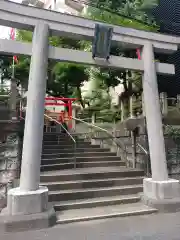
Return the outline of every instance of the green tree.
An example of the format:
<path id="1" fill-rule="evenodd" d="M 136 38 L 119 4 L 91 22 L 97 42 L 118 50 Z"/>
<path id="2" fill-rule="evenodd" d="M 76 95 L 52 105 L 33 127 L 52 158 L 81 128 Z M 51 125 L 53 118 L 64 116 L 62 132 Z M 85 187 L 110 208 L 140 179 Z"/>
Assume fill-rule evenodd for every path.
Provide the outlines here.
<path id="1" fill-rule="evenodd" d="M 83 102 L 81 94 L 81 87 L 83 83 L 83 82 L 88 80 L 88 74 L 86 71 L 86 67 L 79 65 L 71 63 L 58 63 L 53 67 L 52 71 L 53 77 L 54 75 L 53 81 L 49 82 L 48 87 L 48 91 L 51 95 L 56 96 L 64 96 L 68 97 L 72 96 L 77 97 L 83 107 Z"/>
<path id="2" fill-rule="evenodd" d="M 149 24 L 149 28 L 152 28 L 152 25 L 156 25 L 156 24 L 152 15 L 152 9 L 153 9 L 157 6 L 159 1 L 157 0 L 105 0 L 107 1 L 101 0 L 89 0 L 89 4 L 93 10 L 93 12 L 97 12 L 99 9 L 102 15 L 103 15 L 105 11 L 107 16 L 107 11 L 108 11 L 110 15 L 114 13 L 118 14 L 119 20 L 121 17 L 121 23 L 119 24 L 128 27 L 129 24 L 131 27 L 135 27 L 131 25 L 133 25 L 134 25 L 140 29 L 144 29 L 144 25 Z"/>
<path id="3" fill-rule="evenodd" d="M 111 112 L 111 98 L 109 92 L 107 91 L 107 87 L 104 83 L 102 79 L 98 78 L 94 75 L 93 77 L 92 73 L 90 76 L 89 85 L 88 91 L 84 92 L 83 94 L 85 106 L 84 113 L 85 114 L 89 117 L 91 117 L 95 112 L 96 116 L 97 117 L 101 117 L 102 120 L 106 115 L 106 120 L 112 115 Z M 93 69 L 94 71 L 97 69 Z"/>
<path id="4" fill-rule="evenodd" d="M 123 7 L 123 6 L 126 2 L 126 0 L 110 0 L 106 1 L 102 0 L 90 0 L 89 3 L 90 3 L 95 7 L 101 9 L 101 8 L 114 10 L 115 11 L 119 11 L 117 10 Z"/>
<path id="5" fill-rule="evenodd" d="M 9 56 L 4 55 L 0 55 L 0 72 L 1 84 L 3 84 L 4 80 L 4 79 L 8 79 L 11 78 L 12 72 L 11 66 L 12 64 L 13 58 Z"/>
<path id="6" fill-rule="evenodd" d="M 82 105 L 81 86 L 83 81 L 87 80 L 86 68 L 82 66 L 74 64 L 69 64 L 57 62 L 50 60 L 48 62 L 48 67 L 47 92 L 53 96 L 62 96 L 67 97 L 76 94 Z M 83 47 L 81 41 L 65 38 L 53 36 L 49 38 L 49 43 L 51 46 L 75 49 L 82 49 Z M 26 57 L 21 57 L 18 64 L 16 65 L 16 69 L 15 73 L 20 83 L 27 83 L 28 79 L 30 62 L 30 58 Z M 17 36 L 17 40 L 28 42 L 32 42 L 32 32 L 19 30 Z"/>
<path id="7" fill-rule="evenodd" d="M 90 1 L 91 5 L 87 10 L 85 16 L 92 19 L 116 25 L 121 25 L 121 26 L 134 28 L 142 30 L 153 31 L 157 31 L 159 27 L 153 22 L 151 18 L 151 25 L 150 25 L 137 21 L 141 20 L 145 21 L 147 15 L 144 11 L 148 9 L 152 9 L 155 5 L 155 1 L 153 1 L 154 4 L 150 4 L 148 1 L 142 0 L 133 0 L 129 1 L 127 0 L 117 1 L 113 1 L 109 0 L 107 1 L 95 0 Z M 100 68 L 96 69 L 93 73 L 96 80 L 101 79 L 106 86 L 108 91 L 109 87 L 114 87 L 120 83 L 124 86 L 124 91 L 119 98 L 128 106 L 129 98 L 134 94 L 138 100 L 142 91 L 141 74 L 135 72 L 129 71 Z M 136 58 L 136 52 L 131 50 L 132 51 L 125 51 L 117 47 L 113 47 L 111 50 L 111 54 L 118 56 L 122 56 Z M 118 14 L 123 12 L 124 16 Z M 137 20 L 131 18 L 133 17 L 137 19 Z M 113 12 L 117 14 L 113 14 Z"/>
<path id="8" fill-rule="evenodd" d="M 115 86 L 120 82 L 124 85 L 125 92 L 121 97 L 127 98 L 134 93 L 134 85 L 137 92 L 137 77 L 129 71 L 125 71 L 100 68 L 88 68 L 74 64 L 57 63 L 53 61 L 49 61 L 48 68 L 48 73 L 47 92 L 55 96 L 64 96 L 75 95 L 80 101 L 83 106 L 83 100 L 81 94 L 81 87 L 84 80 L 89 80 L 89 71 L 94 74 L 94 78 L 101 79 L 106 89 L 107 94 L 110 87 Z M 149 26 L 131 18 L 135 12 L 137 16 L 144 15 L 141 10 L 147 8 L 147 4 L 143 3 L 146 1 L 138 0 L 127 1 L 123 0 L 109 0 L 107 1 L 97 0 L 91 2 L 99 8 L 89 7 L 85 17 L 117 25 L 152 31 L 157 31 L 158 27 L 154 25 Z M 86 49 L 90 50 L 91 45 L 83 41 L 57 37 L 50 37 L 49 40 L 50 45 L 57 47 L 59 46 L 74 49 Z M 20 82 L 27 82 L 29 71 L 30 58 L 24 57 L 20 57 L 19 62 L 16 66 L 16 75 Z M 31 42 L 32 40 L 32 33 L 27 31 L 19 31 L 17 38 L 22 41 Z M 110 51 L 114 54 L 120 56 L 135 56 L 135 51 L 126 52 L 123 50 L 116 47 Z M 120 13 L 126 13 L 127 17 L 117 15 Z M 110 10 L 118 14 L 112 14 L 106 10 Z M 140 78 L 138 75 L 138 82 Z M 139 15 L 140 10 L 141 14 Z"/>

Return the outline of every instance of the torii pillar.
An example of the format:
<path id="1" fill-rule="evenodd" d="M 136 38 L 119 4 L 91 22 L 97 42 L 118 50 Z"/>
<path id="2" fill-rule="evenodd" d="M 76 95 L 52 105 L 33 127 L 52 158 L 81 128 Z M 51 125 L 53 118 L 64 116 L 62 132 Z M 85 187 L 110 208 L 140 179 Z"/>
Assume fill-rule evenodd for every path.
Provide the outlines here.
<path id="1" fill-rule="evenodd" d="M 8 191 L 7 202 L 7 208 L 3 211 L 1 220 L 5 223 L 0 225 L 0 229 L 3 225 L 4 231 L 18 231 L 44 228 L 50 226 L 56 222 L 55 212 L 53 208 L 48 206 L 48 188 L 40 185 L 40 170 L 42 146 L 44 119 L 44 103 L 46 88 L 47 69 L 49 48 L 48 42 L 49 32 L 49 28 L 47 24 L 41 21 L 36 24 L 33 36 L 32 49 L 32 53 L 30 69 L 28 88 L 27 105 L 25 125 L 24 136 L 20 182 L 20 186 L 18 188 L 14 188 Z"/>
<path id="2" fill-rule="evenodd" d="M 163 134 L 162 121 L 158 89 L 156 70 L 153 45 L 151 42 L 148 42 L 144 45 L 142 53 L 144 66 L 143 86 L 144 100 L 144 104 L 146 117 L 149 147 L 151 163 L 152 178 L 145 178 L 143 183 L 144 193 L 143 199 L 147 205 L 155 207 L 161 211 L 169 211 L 176 210 L 180 209 L 180 185 L 178 180 L 170 179 L 168 177 L 167 165 L 166 158 L 164 138 Z"/>

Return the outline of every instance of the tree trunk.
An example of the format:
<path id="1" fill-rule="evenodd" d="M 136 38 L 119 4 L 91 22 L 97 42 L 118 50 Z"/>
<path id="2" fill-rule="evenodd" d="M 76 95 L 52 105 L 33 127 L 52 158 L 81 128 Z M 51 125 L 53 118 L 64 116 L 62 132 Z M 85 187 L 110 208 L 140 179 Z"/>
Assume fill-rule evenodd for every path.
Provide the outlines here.
<path id="1" fill-rule="evenodd" d="M 66 82 L 64 86 L 64 92 L 65 90 L 64 94 L 67 98 L 68 96 L 68 83 Z"/>
<path id="2" fill-rule="evenodd" d="M 85 107 L 84 104 L 83 100 L 82 99 L 81 89 L 80 86 L 77 86 L 77 97 L 80 103 L 83 108 Z"/>

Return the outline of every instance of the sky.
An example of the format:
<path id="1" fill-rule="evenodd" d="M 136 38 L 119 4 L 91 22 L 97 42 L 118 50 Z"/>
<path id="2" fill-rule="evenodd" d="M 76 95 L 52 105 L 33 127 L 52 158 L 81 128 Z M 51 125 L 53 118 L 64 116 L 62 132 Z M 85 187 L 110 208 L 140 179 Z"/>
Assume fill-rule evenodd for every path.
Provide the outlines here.
<path id="1" fill-rule="evenodd" d="M 9 36 L 9 28 L 8 27 L 0 26 L 0 38 L 8 38 Z M 21 0 L 11 0 L 11 1 L 20 3 L 21 2 L 23 1 Z"/>

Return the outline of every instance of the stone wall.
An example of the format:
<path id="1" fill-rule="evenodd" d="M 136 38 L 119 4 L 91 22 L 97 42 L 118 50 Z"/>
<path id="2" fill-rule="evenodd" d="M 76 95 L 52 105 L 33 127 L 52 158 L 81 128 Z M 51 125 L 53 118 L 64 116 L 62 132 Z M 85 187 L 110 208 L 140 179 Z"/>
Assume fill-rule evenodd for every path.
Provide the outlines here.
<path id="1" fill-rule="evenodd" d="M 133 150 L 134 151 L 132 144 L 132 138 L 129 132 L 125 128 L 124 124 L 119 122 L 115 126 L 112 124 L 95 124 L 111 132 L 115 131 L 114 133 L 117 138 L 117 143 L 119 142 L 121 147 L 124 144 L 126 153 L 126 161 L 128 166 L 132 167 L 135 160 L 136 168 L 144 170 L 146 175 L 150 168 L 150 157 L 143 151 L 142 146 L 146 150 L 148 150 L 148 143 L 146 133 L 145 135 L 143 120 L 140 126 L 139 136 L 136 139 L 136 156 L 134 160 Z M 165 144 L 169 176 L 180 180 L 180 140 L 178 141 L 173 140 L 171 136 L 165 135 Z M 118 149 L 113 142 L 112 138 L 107 138 L 107 134 L 97 130 L 97 131 L 93 128 L 95 132 L 94 136 L 95 136 L 92 140 L 92 144 L 99 144 L 103 147 L 110 147 L 112 151 L 117 152 L 119 155 L 120 148 Z M 82 123 L 77 125 L 76 132 L 81 133 L 87 133 L 91 130 L 88 126 Z M 121 158 L 124 155 L 120 154 Z M 139 143 L 141 146 L 140 148 Z"/>
<path id="2" fill-rule="evenodd" d="M 22 135 L 20 129 L 22 127 L 19 122 L 10 123 L 10 122 L 5 123 L 5 121 L 2 125 L 0 122 L 1 135 L 0 133 L 0 209 L 4 207 L 6 204 L 6 196 L 8 189 L 12 187 L 13 185 L 13 181 L 14 179 L 18 179 L 20 175 L 20 164 L 22 148 Z"/>
<path id="3" fill-rule="evenodd" d="M 165 139 L 166 150 L 167 158 L 167 163 L 169 174 L 172 178 L 180 179 L 180 139 L 174 139 L 170 136 L 167 136 L 166 134 Z"/>

